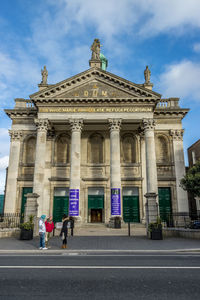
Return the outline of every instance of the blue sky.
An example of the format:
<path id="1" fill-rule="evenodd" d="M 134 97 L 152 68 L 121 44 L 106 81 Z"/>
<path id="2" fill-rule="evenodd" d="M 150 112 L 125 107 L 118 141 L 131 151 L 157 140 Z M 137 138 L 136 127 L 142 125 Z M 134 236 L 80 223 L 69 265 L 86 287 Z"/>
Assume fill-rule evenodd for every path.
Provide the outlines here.
<path id="1" fill-rule="evenodd" d="M 165 97 L 180 97 L 180 105 L 191 110 L 182 122 L 185 130 L 184 139 L 184 151 L 193 143 L 200 138 L 198 120 L 200 116 L 200 20 L 199 16 L 200 4 L 199 0 L 67 0 L 10 0 L 1 2 L 0 17 L 0 124 L 0 193 L 4 191 L 5 177 L 5 169 L 8 163 L 9 149 L 9 141 L 8 130 L 11 126 L 11 122 L 4 112 L 4 108 L 12 108 L 14 104 L 14 98 L 27 98 L 38 89 L 37 85 L 41 80 L 41 68 L 46 65 L 49 73 L 48 83 L 56 83 L 89 68 L 88 61 L 91 55 L 90 48 L 94 38 L 99 38 L 102 45 L 102 51 L 108 60 L 108 71 L 116 74 L 136 83 L 144 83 L 143 73 L 146 65 L 149 65 L 152 74 L 151 79 L 154 85 L 154 90 L 160 93 Z"/>

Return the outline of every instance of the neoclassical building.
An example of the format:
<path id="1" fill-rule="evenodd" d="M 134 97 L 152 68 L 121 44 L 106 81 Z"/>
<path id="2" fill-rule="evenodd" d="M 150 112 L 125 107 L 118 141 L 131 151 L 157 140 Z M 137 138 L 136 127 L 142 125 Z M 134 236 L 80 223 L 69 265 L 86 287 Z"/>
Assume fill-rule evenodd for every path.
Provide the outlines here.
<path id="1" fill-rule="evenodd" d="M 38 85 L 40 90 L 31 95 L 29 99 L 16 98 L 14 109 L 5 109 L 6 114 L 12 119 L 10 152 L 5 199 L 5 213 L 35 213 L 38 217 L 42 214 L 53 215 L 55 222 L 61 221 L 64 212 L 76 217 L 82 223 L 91 223 L 96 222 L 109 223 L 111 217 L 119 216 L 125 221 L 138 222 L 153 221 L 158 213 L 164 220 L 169 213 L 188 213 L 188 201 L 186 192 L 179 186 L 179 182 L 185 173 L 182 120 L 189 110 L 180 107 L 178 98 L 162 99 L 160 94 L 152 90 L 153 85 L 150 81 L 150 72 L 147 66 L 144 73 L 146 81 L 139 85 L 106 71 L 107 61 L 100 52 L 99 41 L 95 40 L 92 46 L 92 56 L 89 62 L 90 69 L 55 84 L 47 84 L 48 73 L 45 67 L 42 71 L 42 82 Z"/>

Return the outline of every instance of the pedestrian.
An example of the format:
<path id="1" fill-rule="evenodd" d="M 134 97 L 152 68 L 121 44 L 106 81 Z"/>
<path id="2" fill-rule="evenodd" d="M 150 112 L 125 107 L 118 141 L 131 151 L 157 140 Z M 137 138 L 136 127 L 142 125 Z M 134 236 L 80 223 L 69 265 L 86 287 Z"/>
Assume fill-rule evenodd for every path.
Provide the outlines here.
<path id="1" fill-rule="evenodd" d="M 48 250 L 47 249 L 45 246 L 45 235 L 46 231 L 45 222 L 46 215 L 42 215 L 40 218 L 39 223 L 39 231 L 40 241 L 40 245 L 39 249 L 42 250 L 40 249 L 44 250 Z"/>
<path id="2" fill-rule="evenodd" d="M 46 231 L 45 238 L 45 245 L 48 249 L 49 238 L 50 239 L 52 231 L 53 231 L 54 227 L 54 223 L 52 219 L 53 219 L 52 216 L 49 216 L 45 222 Z"/>
<path id="3" fill-rule="evenodd" d="M 65 214 L 64 214 L 62 219 L 63 225 L 62 223 L 62 228 L 60 234 L 61 237 L 63 242 L 62 247 L 62 249 L 66 249 L 67 247 L 67 243 L 68 229 L 69 225 L 67 224 L 71 221 L 69 221 L 69 217 Z"/>

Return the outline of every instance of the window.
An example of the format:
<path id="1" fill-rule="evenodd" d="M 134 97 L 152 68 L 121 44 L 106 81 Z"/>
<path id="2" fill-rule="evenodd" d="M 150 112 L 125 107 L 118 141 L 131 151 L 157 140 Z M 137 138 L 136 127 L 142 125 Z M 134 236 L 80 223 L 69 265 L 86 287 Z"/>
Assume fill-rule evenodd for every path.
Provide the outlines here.
<path id="1" fill-rule="evenodd" d="M 103 138 L 100 134 L 96 133 L 90 136 L 88 143 L 88 162 L 96 164 L 101 163 L 103 163 Z"/>
<path id="2" fill-rule="evenodd" d="M 125 163 L 135 163 L 136 161 L 136 144 L 135 137 L 134 137 L 130 134 L 123 136 L 122 141 L 122 161 Z"/>
<path id="3" fill-rule="evenodd" d="M 36 142 L 36 138 L 32 136 L 33 137 L 30 137 L 26 140 L 24 149 L 25 151 L 25 163 L 30 164 L 35 162 L 35 158 Z"/>
<path id="4" fill-rule="evenodd" d="M 167 138 L 161 135 L 159 136 L 157 136 L 156 141 L 156 156 L 157 162 L 161 163 L 166 162 L 170 161 L 169 160 L 169 154 L 168 143 Z"/>
<path id="5" fill-rule="evenodd" d="M 70 138 L 65 134 L 61 134 L 63 135 L 58 136 L 56 140 L 55 147 L 55 162 L 58 163 L 64 164 L 69 163 L 70 159 Z"/>

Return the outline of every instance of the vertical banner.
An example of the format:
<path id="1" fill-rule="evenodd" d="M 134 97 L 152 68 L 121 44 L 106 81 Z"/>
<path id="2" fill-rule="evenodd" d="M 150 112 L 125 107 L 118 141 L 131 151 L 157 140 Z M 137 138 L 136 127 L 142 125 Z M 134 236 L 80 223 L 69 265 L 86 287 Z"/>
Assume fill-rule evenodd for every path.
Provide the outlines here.
<path id="1" fill-rule="evenodd" d="M 79 189 L 70 189 L 69 194 L 69 216 L 79 216 Z"/>
<path id="2" fill-rule="evenodd" d="M 111 215 L 115 215 L 117 216 L 121 215 L 121 207 L 120 192 L 120 188 L 111 188 Z"/>

